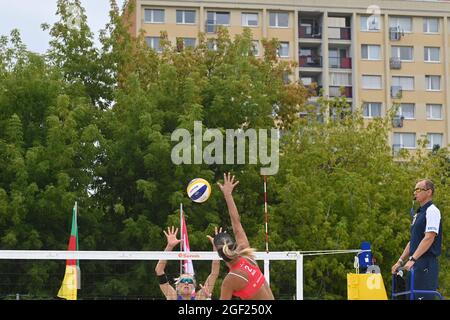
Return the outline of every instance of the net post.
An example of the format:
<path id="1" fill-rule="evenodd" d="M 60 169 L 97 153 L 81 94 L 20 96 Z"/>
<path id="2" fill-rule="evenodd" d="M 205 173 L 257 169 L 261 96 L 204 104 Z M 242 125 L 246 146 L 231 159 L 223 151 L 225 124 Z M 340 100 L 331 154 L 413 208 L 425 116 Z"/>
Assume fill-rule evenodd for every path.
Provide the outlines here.
<path id="1" fill-rule="evenodd" d="M 296 263 L 296 283 L 297 281 L 296 290 L 296 300 L 303 300 L 303 255 L 300 253 L 297 254 Z"/>
<path id="2" fill-rule="evenodd" d="M 267 282 L 270 286 L 270 260 L 267 256 L 264 260 L 264 276 L 267 281 Z"/>

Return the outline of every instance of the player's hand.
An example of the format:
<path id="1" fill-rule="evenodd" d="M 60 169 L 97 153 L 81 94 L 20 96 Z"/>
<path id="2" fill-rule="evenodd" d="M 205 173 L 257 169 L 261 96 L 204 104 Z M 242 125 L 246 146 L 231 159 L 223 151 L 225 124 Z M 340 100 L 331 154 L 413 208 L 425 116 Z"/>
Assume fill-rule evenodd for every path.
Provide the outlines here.
<path id="1" fill-rule="evenodd" d="M 177 236 L 178 228 L 175 229 L 173 225 L 170 229 L 170 227 L 167 228 L 167 233 L 164 229 L 163 231 L 166 237 L 167 241 L 167 245 L 172 248 L 179 244 L 182 241 L 178 239 L 177 240 Z"/>
<path id="2" fill-rule="evenodd" d="M 211 300 L 212 293 L 211 293 L 207 287 L 208 286 L 203 286 L 203 284 L 200 284 L 201 290 L 202 291 L 203 291 L 206 300 Z"/>
<path id="3" fill-rule="evenodd" d="M 214 237 L 212 237 L 209 235 L 207 235 L 207 237 L 210 241 L 213 247 L 213 250 L 216 251 L 217 251 L 217 249 L 214 244 Z M 215 235 L 217 235 L 217 234 L 222 232 L 222 227 L 219 228 L 219 230 L 216 226 L 215 229 Z"/>
<path id="4" fill-rule="evenodd" d="M 235 186 L 239 184 L 239 181 L 235 180 L 235 175 L 231 176 L 231 174 L 229 171 L 228 174 L 224 173 L 224 181 L 223 185 L 218 182 L 218 186 L 225 196 L 230 195 L 231 195 Z"/>

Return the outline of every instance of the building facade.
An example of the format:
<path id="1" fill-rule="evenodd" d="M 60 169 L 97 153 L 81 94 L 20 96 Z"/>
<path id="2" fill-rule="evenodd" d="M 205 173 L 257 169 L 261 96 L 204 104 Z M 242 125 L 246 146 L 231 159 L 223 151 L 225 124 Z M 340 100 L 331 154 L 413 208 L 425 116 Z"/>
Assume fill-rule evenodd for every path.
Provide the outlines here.
<path id="1" fill-rule="evenodd" d="M 317 83 L 323 94 L 330 97 L 344 95 L 351 101 L 353 108 L 362 107 L 364 117 L 369 120 L 384 114 L 395 102 L 400 104 L 398 116 L 393 120 L 391 142 L 394 151 L 403 148 L 415 150 L 418 139 L 428 138 L 430 150 L 434 145 L 448 146 L 450 133 L 450 102 L 449 85 L 450 67 L 449 36 L 450 1 L 380 0 L 376 1 L 356 0 L 331 1 L 327 0 L 279 0 L 275 1 L 255 0 L 238 1 L 224 0 L 185 0 L 163 1 L 136 0 L 131 32 L 136 35 L 141 29 L 145 31 L 146 42 L 158 52 L 160 31 L 167 31 L 169 39 L 174 44 L 180 37 L 186 46 L 195 46 L 200 32 L 205 33 L 208 38 L 215 38 L 218 26 L 225 26 L 231 35 L 241 34 L 246 26 L 252 30 L 256 55 L 263 55 L 262 38 L 277 38 L 280 42 L 279 59 L 295 60 L 299 66 L 294 77 L 305 85 Z"/>

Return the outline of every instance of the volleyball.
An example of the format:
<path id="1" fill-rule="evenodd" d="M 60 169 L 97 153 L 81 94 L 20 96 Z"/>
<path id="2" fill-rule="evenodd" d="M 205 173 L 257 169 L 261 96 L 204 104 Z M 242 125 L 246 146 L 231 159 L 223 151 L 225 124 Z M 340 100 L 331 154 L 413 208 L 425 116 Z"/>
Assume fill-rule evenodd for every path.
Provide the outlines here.
<path id="1" fill-rule="evenodd" d="M 195 202 L 198 203 L 202 203 L 208 200 L 209 197 L 211 193 L 211 187 L 209 183 L 205 179 L 199 178 L 197 178 L 190 181 L 187 187 L 187 193 L 190 199 Z"/>

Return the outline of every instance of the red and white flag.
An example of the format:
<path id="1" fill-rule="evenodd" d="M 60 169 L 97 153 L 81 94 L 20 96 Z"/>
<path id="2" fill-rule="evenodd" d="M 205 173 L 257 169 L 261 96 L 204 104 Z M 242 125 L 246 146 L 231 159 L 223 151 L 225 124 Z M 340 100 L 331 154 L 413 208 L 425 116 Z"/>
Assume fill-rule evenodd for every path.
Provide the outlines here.
<path id="1" fill-rule="evenodd" d="M 189 253 L 190 251 L 189 241 L 188 236 L 187 228 L 183 211 L 181 211 L 181 233 L 182 247 L 182 251 L 185 253 Z M 194 270 L 192 260 L 188 259 L 190 260 L 183 260 L 182 263 L 182 272 L 188 274 L 194 274 Z"/>

